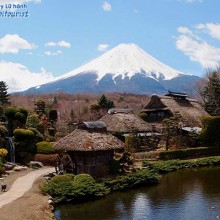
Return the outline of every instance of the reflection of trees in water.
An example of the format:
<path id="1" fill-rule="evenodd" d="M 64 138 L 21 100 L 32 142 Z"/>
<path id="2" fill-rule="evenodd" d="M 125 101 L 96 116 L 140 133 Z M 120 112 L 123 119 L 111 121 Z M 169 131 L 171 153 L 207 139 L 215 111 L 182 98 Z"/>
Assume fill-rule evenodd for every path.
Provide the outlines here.
<path id="1" fill-rule="evenodd" d="M 64 220 L 72 220 L 73 218 L 79 220 L 86 220 L 84 219 L 93 220 L 110 219 L 114 219 L 120 216 L 122 216 L 126 218 L 124 219 L 129 219 L 132 214 L 132 204 L 134 200 L 135 202 L 135 198 L 137 195 L 137 191 L 135 190 L 129 190 L 129 191 L 113 193 L 109 195 L 106 196 L 106 198 L 81 204 L 73 205 L 64 205 L 57 208 L 60 209 L 61 213 L 61 219 Z M 64 216 L 67 214 L 68 212 L 68 216 Z"/>
<path id="2" fill-rule="evenodd" d="M 220 178 L 219 171 L 220 173 L 220 168 L 199 168 L 197 169 L 187 169 L 174 172 L 167 174 L 163 176 L 159 185 L 155 186 L 149 188 L 146 192 L 153 206 L 157 206 L 165 202 L 173 203 L 177 203 L 184 200 L 189 194 L 196 193 L 202 193 L 206 195 L 206 197 L 212 197 L 213 194 L 220 193 Z"/>
<path id="3" fill-rule="evenodd" d="M 205 195 L 208 199 L 219 193 L 220 198 L 220 168 L 199 168 L 197 169 L 190 169 L 173 172 L 163 176 L 160 184 L 154 186 L 141 188 L 133 190 L 129 190 L 122 192 L 117 192 L 107 195 L 106 198 L 82 204 L 74 205 L 66 205 L 61 207 L 61 220 L 70 220 L 74 219 L 81 220 L 89 219 L 87 220 L 116 219 L 142 219 L 140 218 L 146 219 L 166 214 L 169 216 L 169 211 L 165 211 L 167 208 L 172 210 L 172 207 L 179 207 L 191 210 L 188 206 L 192 205 L 198 201 L 191 197 L 201 196 Z M 199 204 L 201 207 L 196 206 L 195 209 L 201 211 L 200 208 L 205 206 L 209 203 L 206 200 L 205 203 Z M 177 217 L 186 216 L 187 213 L 183 214 L 179 213 Z M 158 213 L 158 208 L 162 208 L 163 206 L 164 210 Z M 196 214 L 188 212 L 189 215 Z M 206 211 L 210 213 L 210 210 Z"/>

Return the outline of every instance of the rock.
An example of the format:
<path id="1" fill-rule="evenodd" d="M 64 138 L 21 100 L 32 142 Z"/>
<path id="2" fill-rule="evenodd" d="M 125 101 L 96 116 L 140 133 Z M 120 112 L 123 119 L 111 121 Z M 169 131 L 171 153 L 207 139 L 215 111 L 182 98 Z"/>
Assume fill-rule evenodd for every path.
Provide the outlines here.
<path id="1" fill-rule="evenodd" d="M 48 203 L 49 205 L 53 205 L 53 201 L 50 199 L 49 198 Z"/>
<path id="2" fill-rule="evenodd" d="M 51 179 L 51 178 L 55 176 L 56 175 L 52 172 L 53 173 L 48 173 L 44 175 L 44 177 L 47 181 Z"/>
<path id="3" fill-rule="evenodd" d="M 20 171 L 27 170 L 29 168 L 25 166 L 16 166 L 12 169 L 15 171 Z"/>
<path id="4" fill-rule="evenodd" d="M 7 170 L 11 170 L 17 165 L 13 163 L 8 162 L 4 164 L 5 169 Z"/>
<path id="5" fill-rule="evenodd" d="M 30 167 L 34 169 L 38 169 L 43 167 L 43 164 L 41 162 L 35 161 L 30 161 Z"/>

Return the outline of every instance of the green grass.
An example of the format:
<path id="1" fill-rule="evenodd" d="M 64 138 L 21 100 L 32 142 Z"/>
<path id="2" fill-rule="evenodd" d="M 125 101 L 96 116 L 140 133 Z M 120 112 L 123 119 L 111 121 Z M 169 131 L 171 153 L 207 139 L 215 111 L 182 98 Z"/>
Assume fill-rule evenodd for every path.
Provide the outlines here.
<path id="1" fill-rule="evenodd" d="M 173 171 L 180 169 L 187 168 L 195 168 L 209 166 L 219 166 L 220 164 L 220 156 L 215 156 L 211 157 L 201 158 L 197 159 L 185 161 L 183 160 L 175 160 L 161 161 L 153 163 L 151 163 L 147 161 L 143 161 L 143 166 L 148 168 L 150 170 L 158 173 L 161 174 Z"/>

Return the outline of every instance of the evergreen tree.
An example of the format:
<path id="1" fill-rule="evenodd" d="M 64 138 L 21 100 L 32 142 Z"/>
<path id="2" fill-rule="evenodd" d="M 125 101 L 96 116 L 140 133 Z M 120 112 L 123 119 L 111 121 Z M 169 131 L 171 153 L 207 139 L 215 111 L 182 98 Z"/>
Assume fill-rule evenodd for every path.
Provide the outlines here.
<path id="1" fill-rule="evenodd" d="M 207 112 L 211 115 L 215 116 L 219 116 L 220 114 L 220 69 L 215 70 L 207 74 L 207 76 L 206 83 L 204 87 L 200 92 L 200 94 L 204 102 L 204 106 Z"/>
<path id="2" fill-rule="evenodd" d="M 99 104 L 100 108 L 104 109 L 108 109 L 116 107 L 115 106 L 113 101 L 107 99 L 105 95 L 103 94 L 100 98 L 98 102 L 98 106 Z"/>
<path id="3" fill-rule="evenodd" d="M 36 100 L 35 103 L 35 111 L 38 115 L 40 117 L 45 114 L 46 114 L 45 106 L 45 102 L 44 101 L 39 99 L 40 100 Z"/>
<path id="4" fill-rule="evenodd" d="M 0 81 L 0 105 L 2 105 L 4 107 L 8 105 L 10 105 L 10 101 L 9 100 L 10 96 L 7 91 L 8 89 L 8 88 L 5 82 L 4 81 Z"/>

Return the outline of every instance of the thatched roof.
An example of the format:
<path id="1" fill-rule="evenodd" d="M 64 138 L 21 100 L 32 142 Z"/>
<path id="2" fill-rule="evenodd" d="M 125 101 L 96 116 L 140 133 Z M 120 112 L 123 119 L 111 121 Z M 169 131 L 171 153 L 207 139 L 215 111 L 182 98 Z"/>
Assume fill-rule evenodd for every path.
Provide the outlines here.
<path id="1" fill-rule="evenodd" d="M 54 146 L 54 149 L 58 151 L 102 151 L 111 150 L 122 149 L 125 147 L 124 143 L 112 135 L 106 132 L 81 129 L 77 128 L 73 132 L 56 142 Z"/>
<path id="2" fill-rule="evenodd" d="M 139 131 L 139 132 L 152 131 L 152 125 L 146 122 L 136 115 L 131 111 L 118 111 L 117 113 L 109 114 L 109 113 L 104 116 L 99 120 L 103 121 L 106 124 L 108 132 L 112 132 L 127 133 Z M 114 110 L 110 111 L 113 112 L 114 112 Z"/>
<path id="3" fill-rule="evenodd" d="M 172 97 L 164 96 L 159 96 L 153 95 L 150 101 L 144 108 L 141 112 L 149 112 L 165 110 L 169 110 L 174 114 L 175 112 L 179 112 L 183 119 L 183 122 L 185 126 L 192 126 L 192 127 L 196 126 L 200 127 L 202 126 L 201 119 L 203 116 L 207 116 L 209 115 L 198 102 L 197 100 L 189 99 L 190 98 L 182 99 L 176 99 Z"/>

